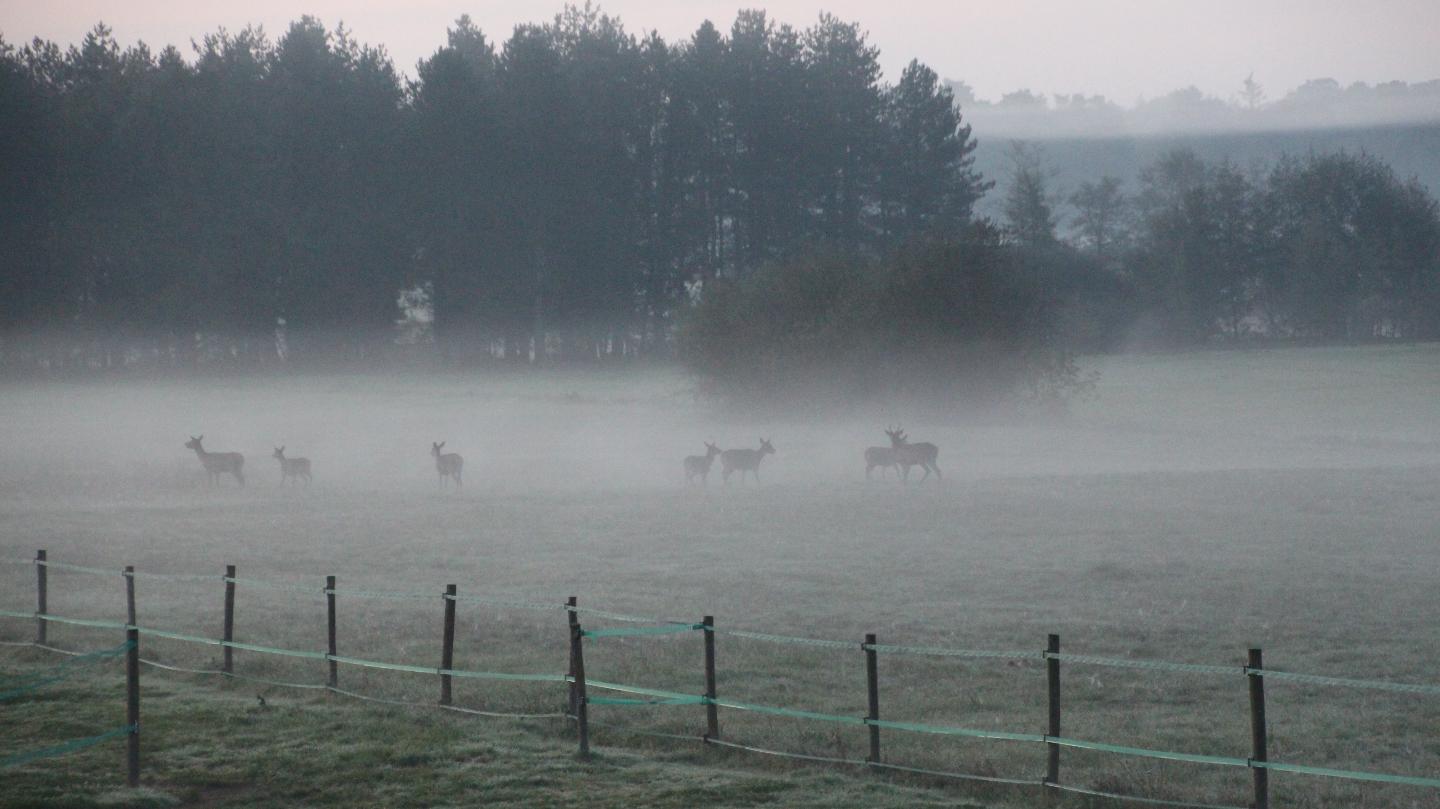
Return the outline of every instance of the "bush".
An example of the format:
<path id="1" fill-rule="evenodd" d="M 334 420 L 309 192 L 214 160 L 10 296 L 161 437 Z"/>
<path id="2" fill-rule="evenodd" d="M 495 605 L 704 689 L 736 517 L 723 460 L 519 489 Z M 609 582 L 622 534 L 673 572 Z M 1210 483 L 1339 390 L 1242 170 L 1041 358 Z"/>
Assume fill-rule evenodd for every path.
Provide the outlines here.
<path id="1" fill-rule="evenodd" d="M 1046 279 L 1050 264 L 1028 260 L 1026 252 L 1002 244 L 993 229 L 977 225 L 962 238 L 918 242 L 880 261 L 823 249 L 792 261 L 771 265 L 743 279 L 712 282 L 681 324 L 680 345 L 683 361 L 702 378 L 705 391 L 733 400 L 757 403 L 798 398 L 851 404 L 904 398 L 942 407 L 1027 399 L 1054 407 L 1086 387 L 1071 356 L 1059 343 L 1055 326 L 1060 298 Z"/>

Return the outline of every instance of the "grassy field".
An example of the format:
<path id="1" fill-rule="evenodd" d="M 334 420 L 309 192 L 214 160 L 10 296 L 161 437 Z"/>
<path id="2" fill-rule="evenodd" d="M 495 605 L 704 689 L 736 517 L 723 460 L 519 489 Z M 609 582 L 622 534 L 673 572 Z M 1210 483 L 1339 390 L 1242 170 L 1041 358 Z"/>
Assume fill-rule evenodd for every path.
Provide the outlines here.
<path id="1" fill-rule="evenodd" d="M 351 588 L 435 591 L 453 581 L 464 595 L 558 602 L 571 593 L 593 608 L 687 620 L 713 613 L 719 627 L 854 641 L 874 631 L 883 643 L 1039 651 L 1051 631 L 1074 653 L 1238 665 L 1253 644 L 1277 670 L 1438 683 L 1440 538 L 1440 345 L 1105 357 L 1096 395 L 1060 422 L 1002 416 L 921 420 L 897 406 L 839 415 L 727 416 L 696 400 L 674 372 L 562 372 L 536 376 L 310 377 L 252 380 L 6 384 L 0 391 L 0 558 L 26 559 L 43 546 L 58 561 L 166 572 L 219 573 L 228 562 L 245 576 L 315 587 L 311 594 L 240 588 L 237 639 L 315 651 L 325 647 L 324 574 Z M 460 717 L 146 669 L 148 793 L 120 791 L 119 744 L 6 772 L 6 802 L 272 804 L 500 804 L 897 806 L 960 800 L 988 807 L 1033 806 L 1042 796 L 1030 788 L 927 784 L 834 771 L 628 733 L 631 728 L 695 736 L 704 730 L 703 707 L 594 707 L 599 759 L 581 767 L 560 721 Z M 1065 666 L 1065 735 L 1141 747 L 1244 757 L 1249 737 L 1245 679 L 1078 666 Z M 1430 776 L 1440 773 L 1440 698 L 1272 683 L 1268 692 L 1273 760 Z M 889 719 L 1022 732 L 1045 731 L 1045 674 L 1041 662 L 882 656 L 881 711 Z M 740 701 L 854 715 L 866 711 L 862 653 L 718 636 L 719 693 Z M 460 605 L 457 668 L 558 674 L 566 668 L 565 613 Z M 1248 772 L 1066 750 L 1064 780 L 1116 792 L 1237 805 L 1248 802 Z M 340 599 L 339 653 L 397 662 L 438 664 L 441 601 Z M 703 683 L 698 635 L 592 640 L 586 659 L 590 677 L 697 694 Z M 885 732 L 885 759 L 919 767 L 1022 778 L 1043 774 L 1044 746 Z M 115 669 L 93 689 L 66 688 L 50 699 L 0 707 L 8 726 L 0 756 L 82 732 L 90 715 L 120 717 Z M 865 729 L 721 711 L 722 734 L 745 743 L 822 756 L 863 758 Z M 141 624 L 217 637 L 222 596 L 217 582 L 138 581 Z M 1277 807 L 1433 807 L 1435 791 L 1274 774 Z M 864 481 L 861 451 L 899 421 L 915 439 L 939 443 L 944 482 Z M 713 439 L 723 447 L 754 446 L 761 435 L 775 442 L 760 486 L 685 488 L 679 460 Z M 50 610 L 62 614 L 123 619 L 122 579 L 53 571 Z M 560 685 L 458 682 L 457 702 L 494 711 L 556 711 L 564 701 Z M 341 686 L 381 697 L 434 700 L 433 677 L 342 667 Z M 249 486 L 208 489 L 184 439 L 204 432 L 208 449 L 244 451 Z M 236 653 L 240 672 L 321 683 L 323 663 Z M 438 439 L 466 457 L 466 488 L 440 492 L 427 449 Z M 33 608 L 33 569 L 0 565 L 0 608 Z M 151 640 L 146 656 L 181 666 L 213 666 L 213 648 Z M 314 459 L 315 486 L 283 489 L 269 449 Z M 92 629 L 52 627 L 57 644 L 92 649 L 116 640 Z M 54 664 L 38 651 L 0 649 L 0 671 Z M 0 640 L 29 637 L 30 622 L 0 619 Z"/>

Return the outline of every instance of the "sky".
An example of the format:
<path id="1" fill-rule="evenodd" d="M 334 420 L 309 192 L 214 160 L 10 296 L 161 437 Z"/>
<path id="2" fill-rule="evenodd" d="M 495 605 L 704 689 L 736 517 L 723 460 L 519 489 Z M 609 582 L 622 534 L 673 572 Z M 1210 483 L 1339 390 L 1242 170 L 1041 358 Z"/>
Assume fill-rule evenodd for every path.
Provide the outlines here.
<path id="1" fill-rule="evenodd" d="M 996 100 L 1004 92 L 1024 88 L 1038 92 L 1098 94 L 1125 105 L 1191 85 L 1219 98 L 1232 98 L 1249 72 L 1275 97 L 1311 78 L 1330 77 L 1343 83 L 1440 79 L 1440 0 L 941 0 L 774 0 L 742 4 L 712 0 L 608 0 L 599 5 L 637 33 L 654 29 L 671 42 L 687 36 L 706 18 L 727 30 L 738 8 L 764 6 L 777 20 L 807 27 L 823 9 L 863 26 L 878 47 L 887 77 L 895 77 L 911 58 L 919 58 L 945 77 L 967 81 L 981 98 Z M 303 13 L 316 16 L 331 27 L 342 20 L 361 42 L 385 45 L 401 71 L 413 76 L 415 63 L 443 43 L 446 26 L 467 12 L 493 40 L 503 40 L 517 23 L 549 20 L 562 5 L 560 0 L 245 0 L 0 0 L 0 37 L 13 44 L 38 36 L 65 44 L 77 42 L 96 21 L 105 21 L 124 45 L 142 39 L 154 49 L 174 43 L 188 53 L 188 42 L 222 26 L 235 30 L 257 22 L 274 38 Z"/>

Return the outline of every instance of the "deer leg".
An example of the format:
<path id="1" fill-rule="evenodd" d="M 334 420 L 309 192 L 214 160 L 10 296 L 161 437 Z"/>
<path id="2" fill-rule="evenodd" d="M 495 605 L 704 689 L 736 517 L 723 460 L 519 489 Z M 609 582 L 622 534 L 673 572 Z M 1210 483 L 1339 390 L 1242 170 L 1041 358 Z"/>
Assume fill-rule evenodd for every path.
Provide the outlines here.
<path id="1" fill-rule="evenodd" d="M 935 462 L 931 462 L 931 467 L 935 473 L 938 479 L 944 479 L 938 466 Z"/>

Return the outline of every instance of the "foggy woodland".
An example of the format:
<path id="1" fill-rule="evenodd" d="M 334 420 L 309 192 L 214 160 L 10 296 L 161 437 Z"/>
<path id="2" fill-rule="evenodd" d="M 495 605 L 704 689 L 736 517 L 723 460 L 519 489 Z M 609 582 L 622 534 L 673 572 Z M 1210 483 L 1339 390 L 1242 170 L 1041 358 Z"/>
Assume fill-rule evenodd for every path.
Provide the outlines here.
<path id="1" fill-rule="evenodd" d="M 726 363 L 783 369 L 797 351 L 832 350 L 862 365 L 900 342 L 942 346 L 989 341 L 1036 368 L 1065 368 L 1070 352 L 1204 345 L 1227 340 L 1343 340 L 1440 337 L 1440 216 L 1432 190 L 1365 151 L 1282 151 L 1263 163 L 1209 157 L 1183 143 L 1155 154 L 1129 172 L 1070 183 L 1057 176 L 1071 153 L 1055 142 L 996 136 L 982 176 L 970 111 L 1009 134 L 1087 132 L 1065 121 L 1178 120 L 1190 127 L 1235 128 L 1247 113 L 1259 121 L 1320 120 L 1397 97 L 1407 116 L 1435 100 L 1431 84 L 1342 88 L 1314 82 L 1271 103 L 1252 77 L 1231 103 L 1180 92 L 1124 113 L 1102 98 L 1055 100 L 1022 91 L 988 103 L 916 61 L 888 83 L 860 25 L 827 16 L 800 30 L 746 10 L 726 29 L 706 22 L 683 42 L 633 34 L 595 9 L 569 7 L 548 24 L 520 25 L 502 42 L 461 18 L 410 80 L 382 51 L 307 16 L 272 40 L 259 30 L 217 31 L 183 51 L 122 46 L 100 25 L 76 45 L 0 43 L 0 254 L 0 350 L 8 370 L 86 371 L 130 367 L 250 367 L 342 361 L 548 362 L 680 357 L 717 383 L 735 381 Z M 1069 378 L 1046 371 L 1014 381 L 1046 386 Z M 1009 296 L 977 303 L 977 290 L 1004 286 Z M 949 305 L 925 307 L 921 290 L 935 290 Z"/>

